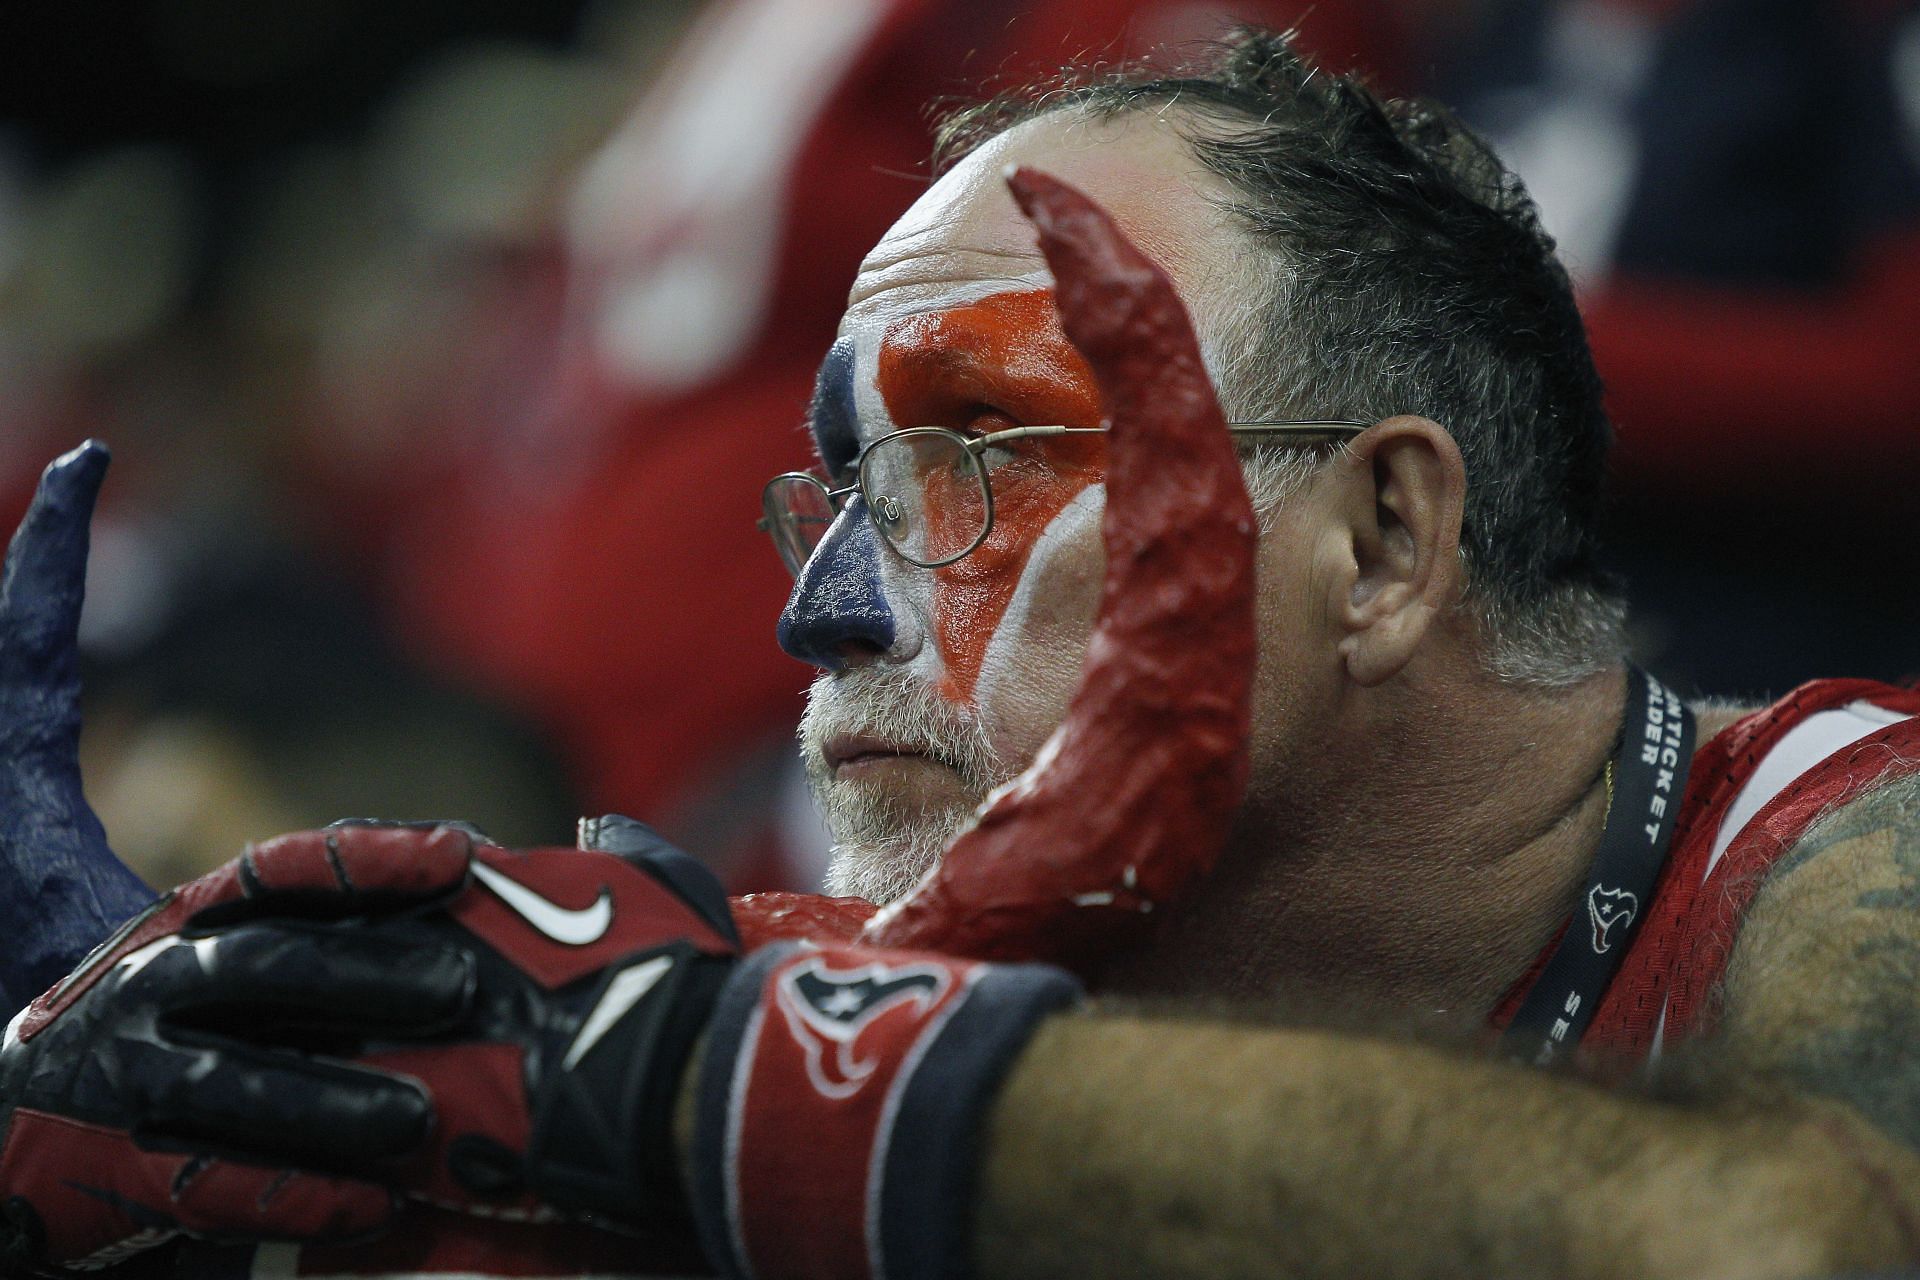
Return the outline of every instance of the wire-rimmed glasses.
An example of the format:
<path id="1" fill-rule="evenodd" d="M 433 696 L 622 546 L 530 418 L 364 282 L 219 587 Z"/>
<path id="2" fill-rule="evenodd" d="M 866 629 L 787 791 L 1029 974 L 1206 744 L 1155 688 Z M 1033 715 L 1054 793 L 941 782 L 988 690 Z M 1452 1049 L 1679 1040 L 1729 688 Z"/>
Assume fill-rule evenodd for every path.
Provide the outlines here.
<path id="1" fill-rule="evenodd" d="M 956 562 L 984 543 L 993 526 L 993 494 L 987 452 L 1024 439 L 1103 433 L 1109 428 L 1035 424 L 971 437 L 941 426 L 908 427 L 873 440 L 858 456 L 854 483 L 838 488 L 811 472 L 788 472 L 772 478 L 763 489 L 760 528 L 769 534 L 784 564 L 796 578 L 844 506 L 856 493 L 864 499 L 869 520 L 889 545 L 909 563 L 932 570 Z M 1346 440 L 1366 429 L 1368 424 L 1351 420 L 1293 420 L 1228 423 L 1235 436 L 1323 437 Z"/>

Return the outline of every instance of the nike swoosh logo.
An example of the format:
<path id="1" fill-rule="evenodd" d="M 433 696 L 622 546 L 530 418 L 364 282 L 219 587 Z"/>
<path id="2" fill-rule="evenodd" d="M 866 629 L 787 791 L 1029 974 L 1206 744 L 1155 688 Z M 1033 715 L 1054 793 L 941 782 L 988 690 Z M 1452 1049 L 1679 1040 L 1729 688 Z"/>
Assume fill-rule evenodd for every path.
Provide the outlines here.
<path id="1" fill-rule="evenodd" d="M 610 890 L 603 885 L 598 898 L 591 906 L 580 909 L 564 909 L 531 889 L 478 861 L 471 863 L 471 872 L 510 908 L 545 936 L 564 945 L 581 946 L 591 944 L 605 935 L 613 916 Z"/>

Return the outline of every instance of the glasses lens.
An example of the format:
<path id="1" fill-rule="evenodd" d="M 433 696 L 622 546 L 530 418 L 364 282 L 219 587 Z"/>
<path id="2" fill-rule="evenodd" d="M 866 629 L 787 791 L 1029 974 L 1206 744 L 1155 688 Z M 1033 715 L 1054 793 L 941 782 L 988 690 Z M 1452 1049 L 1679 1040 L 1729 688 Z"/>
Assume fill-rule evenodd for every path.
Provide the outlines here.
<path id="1" fill-rule="evenodd" d="M 769 482 L 763 493 L 763 505 L 768 531 L 782 560 L 796 578 L 832 523 L 835 515 L 824 486 L 811 478 L 799 475 L 782 475 Z"/>
<path id="2" fill-rule="evenodd" d="M 968 553 L 985 535 L 990 500 L 983 470 L 960 436 L 944 430 L 913 428 L 882 438 L 869 448 L 863 460 L 862 485 L 874 524 L 906 559 L 931 568 Z"/>

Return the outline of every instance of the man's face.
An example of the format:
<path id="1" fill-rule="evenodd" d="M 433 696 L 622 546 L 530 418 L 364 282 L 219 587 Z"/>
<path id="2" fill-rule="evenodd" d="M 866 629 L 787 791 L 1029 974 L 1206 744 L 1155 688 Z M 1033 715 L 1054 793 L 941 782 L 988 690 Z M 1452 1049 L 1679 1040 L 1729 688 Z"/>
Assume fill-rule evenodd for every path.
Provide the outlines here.
<path id="1" fill-rule="evenodd" d="M 779 627 L 784 649 L 821 667 L 802 728 L 803 761 L 837 845 L 828 889 L 887 901 L 913 887 L 990 791 L 1024 769 L 1059 722 L 1073 690 L 1095 610 L 1103 565 L 1099 529 L 1104 497 L 1104 437 L 1081 435 L 987 451 L 994 519 L 986 542 L 958 562 L 936 569 L 916 567 L 887 547 L 856 498 L 833 524 L 797 583 Z M 1231 256 L 1221 216 L 1202 194 L 1219 191 L 1165 122 L 1148 116 L 1102 126 L 1063 117 L 1032 122 L 986 145 L 931 188 L 886 235 L 862 264 L 839 335 L 819 374 L 810 422 L 824 468 L 837 488 L 852 483 L 853 462 L 874 439 L 909 426 L 941 426 L 972 436 L 1023 425 L 1096 426 L 1103 410 L 1091 373 L 1060 329 L 1044 259 L 1000 178 L 1008 164 L 1030 164 L 1080 187 L 1114 214 L 1125 232 L 1171 272 L 1205 342 L 1216 267 Z M 914 515 L 932 524 L 969 518 L 965 487 L 927 483 Z"/>

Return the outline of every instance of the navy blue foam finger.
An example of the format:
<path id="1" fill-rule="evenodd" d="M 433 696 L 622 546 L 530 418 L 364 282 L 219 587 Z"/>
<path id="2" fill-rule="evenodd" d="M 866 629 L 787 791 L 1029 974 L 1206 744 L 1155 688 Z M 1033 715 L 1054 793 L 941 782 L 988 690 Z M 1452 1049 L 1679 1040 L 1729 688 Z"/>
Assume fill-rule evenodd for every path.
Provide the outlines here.
<path id="1" fill-rule="evenodd" d="M 36 495 L 9 547 L 4 577 L 0 579 L 0 610 L 8 620 L 4 644 L 0 649 L 0 669 L 18 660 L 71 664 L 76 656 L 73 646 L 83 600 L 91 515 L 111 455 L 99 441 L 89 441 L 52 462 L 43 473 Z"/>
<path id="2" fill-rule="evenodd" d="M 117 925 L 147 904 L 152 892 L 110 851 L 102 825 L 84 799 L 77 756 L 80 729 L 78 627 L 84 595 L 90 520 L 109 456 L 104 445 L 91 440 L 47 467 L 32 505 L 10 544 L 0 585 L 0 932 L 8 941 L 0 951 L 0 995 L 9 1013 L 60 978 Z"/>

